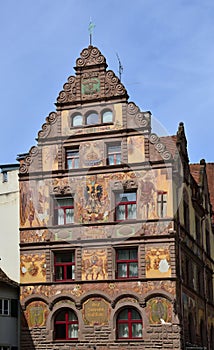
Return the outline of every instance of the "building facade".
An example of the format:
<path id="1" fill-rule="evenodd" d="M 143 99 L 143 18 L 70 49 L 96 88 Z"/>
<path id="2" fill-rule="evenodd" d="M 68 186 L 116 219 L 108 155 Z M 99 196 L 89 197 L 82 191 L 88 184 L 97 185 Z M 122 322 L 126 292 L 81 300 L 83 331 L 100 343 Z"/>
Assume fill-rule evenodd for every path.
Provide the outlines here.
<path id="1" fill-rule="evenodd" d="M 69 77 L 57 99 L 55 112 L 50 113 L 38 134 L 38 145 L 30 150 L 26 157 L 20 160 L 20 250 L 21 298 L 22 312 L 21 349 L 94 349 L 98 350 L 111 349 L 189 349 L 196 345 L 200 348 L 213 350 L 214 307 L 213 302 L 213 235 L 211 227 L 211 207 L 206 174 L 206 165 L 203 160 L 197 169 L 197 181 L 191 173 L 183 124 L 179 125 L 177 134 L 172 137 L 159 137 L 151 131 L 151 113 L 142 111 L 134 102 L 129 102 L 126 89 L 112 71 L 107 69 L 106 59 L 96 47 L 90 46 L 83 50 L 76 62 L 75 75 Z"/>
<path id="2" fill-rule="evenodd" d="M 19 257 L 19 183 L 18 181 L 19 163 L 14 164 L 8 164 L 0 165 L 1 172 L 0 177 L 0 219 L 1 223 L 0 238 L 1 243 L 0 246 L 0 266 L 7 275 L 14 281 L 19 282 L 20 275 L 19 262 L 20 258 Z"/>
<path id="3" fill-rule="evenodd" d="M 19 287 L 17 282 L 11 280 L 5 273 L 0 267 L 0 350 L 19 350 L 19 337 L 20 333 L 19 322 Z"/>

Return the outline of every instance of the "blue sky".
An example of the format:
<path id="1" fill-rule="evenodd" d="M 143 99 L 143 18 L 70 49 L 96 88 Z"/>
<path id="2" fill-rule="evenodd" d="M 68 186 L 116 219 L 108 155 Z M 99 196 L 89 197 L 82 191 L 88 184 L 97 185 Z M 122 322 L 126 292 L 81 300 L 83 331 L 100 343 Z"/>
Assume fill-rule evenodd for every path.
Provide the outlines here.
<path id="1" fill-rule="evenodd" d="M 214 75 L 214 0 L 71 0 L 9 0 L 1 3 L 0 22 L 0 40 L 1 44 L 0 71 L 1 111 L 0 164 L 16 162 L 16 154 L 28 152 L 31 146 L 35 145 L 37 134 L 49 113 L 55 110 L 55 103 L 59 92 L 69 76 L 74 74 L 73 68 L 80 53 L 89 43 L 88 24 L 91 17 L 96 26 L 94 31 L 93 44 L 99 48 L 107 60 L 108 68 L 118 72 L 118 65 L 116 53 L 118 53 L 124 69 L 122 80 L 130 96 L 129 100 L 134 102 L 143 110 L 150 110 L 153 116 L 168 134 L 175 134 L 180 121 L 184 121 L 188 144 L 190 162 L 197 162 L 204 157 L 207 162 L 214 161 L 213 145 Z"/>

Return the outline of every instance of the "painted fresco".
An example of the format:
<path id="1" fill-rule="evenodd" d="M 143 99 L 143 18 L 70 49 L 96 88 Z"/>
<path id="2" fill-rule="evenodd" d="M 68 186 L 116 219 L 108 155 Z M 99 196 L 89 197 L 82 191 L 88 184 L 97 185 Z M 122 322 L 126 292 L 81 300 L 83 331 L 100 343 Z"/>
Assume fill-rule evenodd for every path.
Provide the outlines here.
<path id="1" fill-rule="evenodd" d="M 105 249 L 84 249 L 82 252 L 82 280 L 103 280 L 108 278 L 107 269 L 107 250 Z"/>
<path id="2" fill-rule="evenodd" d="M 39 301 L 33 301 L 35 302 L 31 302 L 27 307 L 24 313 L 25 313 L 25 315 L 29 328 L 38 327 L 43 327 L 45 326 L 48 314 L 49 313 L 47 305 L 43 302 Z"/>
<path id="3" fill-rule="evenodd" d="M 26 227 L 45 226 L 48 224 L 50 211 L 50 204 L 49 187 L 47 182 L 41 180 L 37 182 L 36 181 L 22 182 L 20 184 L 20 227 Z"/>
<path id="4" fill-rule="evenodd" d="M 146 312 L 150 324 L 161 324 L 165 322 L 167 323 L 171 323 L 172 321 L 172 306 L 171 302 L 166 299 L 162 297 L 157 297 L 150 299 L 147 303 Z"/>
<path id="5" fill-rule="evenodd" d="M 45 282 L 46 280 L 46 258 L 45 254 L 41 254 L 39 253 L 37 254 L 21 255 L 20 260 L 20 282 L 23 283 L 29 283 L 34 282 L 32 283 L 39 282 Z"/>
<path id="6" fill-rule="evenodd" d="M 170 253 L 169 248 L 170 247 L 155 247 L 151 246 L 153 247 L 146 247 L 146 253 L 145 257 L 146 267 L 146 278 L 156 278 L 171 277 Z"/>
<path id="7" fill-rule="evenodd" d="M 43 146 L 42 149 L 42 157 L 43 171 L 49 171 L 58 170 L 58 146 L 56 145 L 50 145 L 48 146 Z"/>
<path id="8" fill-rule="evenodd" d="M 83 315 L 84 324 L 92 326 L 97 325 L 105 325 L 109 323 L 110 311 L 110 305 L 108 302 L 101 298 L 92 298 L 84 302 L 82 311 Z"/>
<path id="9" fill-rule="evenodd" d="M 128 162 L 129 164 L 137 162 L 144 162 L 145 160 L 144 140 L 144 136 L 142 135 L 138 135 L 140 136 L 131 136 L 127 138 L 127 142 L 128 158 Z"/>
<path id="10" fill-rule="evenodd" d="M 86 142 L 80 145 L 80 158 L 81 166 L 83 167 L 90 168 L 93 166 L 102 166 L 105 164 L 104 157 L 104 145 L 103 141 L 89 141 L 91 142 Z"/>

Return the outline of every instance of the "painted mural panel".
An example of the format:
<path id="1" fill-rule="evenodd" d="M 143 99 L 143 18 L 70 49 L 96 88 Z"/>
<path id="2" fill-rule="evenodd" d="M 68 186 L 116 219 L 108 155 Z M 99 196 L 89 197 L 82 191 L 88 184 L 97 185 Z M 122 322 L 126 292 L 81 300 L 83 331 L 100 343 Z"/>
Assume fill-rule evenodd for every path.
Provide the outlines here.
<path id="1" fill-rule="evenodd" d="M 172 321 L 172 303 L 168 300 L 166 298 L 160 297 L 156 297 L 151 299 L 147 302 L 146 312 L 150 324 L 156 324 L 171 323 Z"/>
<path id="2" fill-rule="evenodd" d="M 146 267 L 146 278 L 156 278 L 171 277 L 171 266 L 170 251 L 168 246 L 163 247 L 159 247 L 151 246 L 150 247 L 146 247 L 146 253 L 145 257 Z"/>
<path id="3" fill-rule="evenodd" d="M 140 136 L 131 136 L 127 138 L 128 159 L 128 162 L 129 164 L 137 162 L 144 162 L 145 160 L 144 140 L 144 136 L 142 135 L 138 135 Z"/>
<path id="4" fill-rule="evenodd" d="M 80 145 L 80 162 L 82 167 L 86 168 L 90 168 L 94 166 L 101 166 L 105 165 L 104 154 L 104 145 L 103 141 L 89 141 L 91 142 L 86 142 Z"/>
<path id="5" fill-rule="evenodd" d="M 20 282 L 23 283 L 44 282 L 46 281 L 46 258 L 45 254 L 41 253 L 36 253 L 38 254 L 28 254 L 21 255 L 20 260 Z"/>
<path id="6" fill-rule="evenodd" d="M 48 182 L 42 180 L 38 181 L 32 181 L 26 182 L 21 182 L 20 185 L 20 227 L 26 227 L 45 226 L 48 224 L 50 212 L 50 204 L 49 187 Z"/>
<path id="7" fill-rule="evenodd" d="M 49 313 L 47 305 L 43 302 L 39 301 L 33 301 L 35 302 L 31 302 L 27 307 L 24 313 L 28 324 L 29 328 L 37 327 L 41 327 L 45 326 L 48 314 Z"/>
<path id="8" fill-rule="evenodd" d="M 58 170 L 58 146 L 56 145 L 50 145 L 48 146 L 43 146 L 42 149 L 42 157 L 43 171 L 49 171 Z"/>
<path id="9" fill-rule="evenodd" d="M 105 249 L 84 249 L 82 252 L 82 280 L 104 280 L 108 278 L 107 269 L 107 250 Z"/>
<path id="10" fill-rule="evenodd" d="M 84 323 L 91 326 L 96 325 L 105 325 L 109 323 L 110 310 L 110 306 L 108 302 L 101 298 L 92 298 L 88 300 L 83 304 L 83 311 L 82 309 Z"/>

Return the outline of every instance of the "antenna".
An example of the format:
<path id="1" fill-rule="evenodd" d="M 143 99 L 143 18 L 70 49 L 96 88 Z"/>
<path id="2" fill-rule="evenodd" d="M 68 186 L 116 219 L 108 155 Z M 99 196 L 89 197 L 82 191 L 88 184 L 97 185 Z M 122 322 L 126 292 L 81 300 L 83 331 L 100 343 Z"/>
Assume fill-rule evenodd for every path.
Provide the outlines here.
<path id="1" fill-rule="evenodd" d="M 121 76 L 123 72 L 123 67 L 120 60 L 118 53 L 116 53 L 117 59 L 118 59 L 119 67 L 119 78 L 121 82 Z"/>

